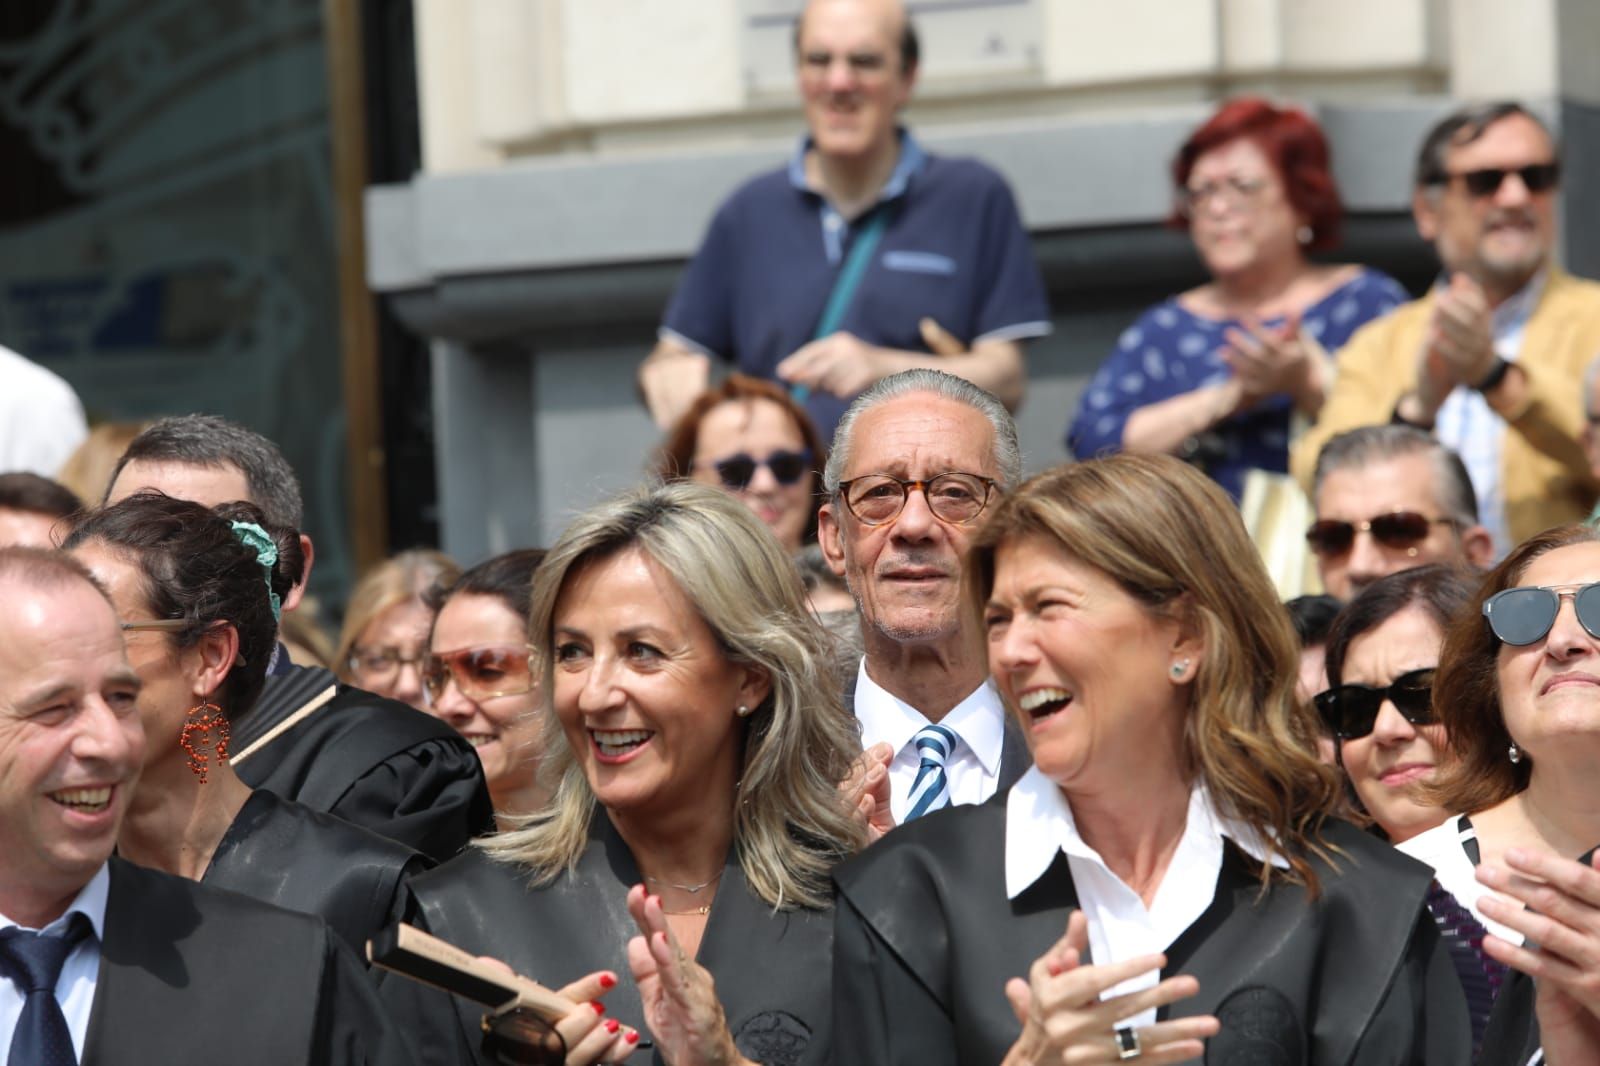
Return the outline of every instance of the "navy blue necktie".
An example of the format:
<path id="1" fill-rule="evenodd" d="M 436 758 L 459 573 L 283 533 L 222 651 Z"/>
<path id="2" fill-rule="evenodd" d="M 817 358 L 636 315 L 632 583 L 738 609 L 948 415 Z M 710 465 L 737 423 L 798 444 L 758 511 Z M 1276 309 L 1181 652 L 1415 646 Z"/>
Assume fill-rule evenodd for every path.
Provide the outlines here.
<path id="1" fill-rule="evenodd" d="M 52 936 L 12 928 L 0 934 L 0 973 L 14 982 L 26 998 L 9 1047 L 8 1066 L 78 1066 L 66 1019 L 54 992 L 63 964 L 77 943 L 93 932 L 89 921 L 81 914 L 73 914 L 64 935 Z"/>

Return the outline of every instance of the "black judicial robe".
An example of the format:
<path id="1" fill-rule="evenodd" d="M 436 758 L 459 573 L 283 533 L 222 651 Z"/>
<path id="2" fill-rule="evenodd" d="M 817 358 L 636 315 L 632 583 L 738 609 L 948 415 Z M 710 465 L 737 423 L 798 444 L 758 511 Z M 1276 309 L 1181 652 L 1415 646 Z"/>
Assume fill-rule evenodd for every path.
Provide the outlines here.
<path id="1" fill-rule="evenodd" d="M 252 794 L 222 838 L 202 879 L 203 884 L 232 891 L 281 907 L 321 918 L 363 959 L 367 940 L 388 924 L 399 900 L 404 876 L 426 870 L 427 860 L 402 844 L 259 789 Z"/>
<path id="2" fill-rule="evenodd" d="M 1424 903 L 1432 872 L 1351 826 L 1337 822 L 1326 837 L 1345 853 L 1339 874 L 1317 862 L 1323 895 L 1311 903 L 1302 887 L 1276 885 L 1263 898 L 1249 858 L 1228 842 L 1213 906 L 1169 948 L 1166 975 L 1190 974 L 1199 979 L 1200 993 L 1171 1007 L 1171 1016 L 1216 1014 L 1224 1029 L 1209 1041 L 1206 1062 L 1322 1066 L 1414 1064 L 1461 1066 L 1471 1058 L 1471 1030 L 1458 980 Z M 1014 901 L 1005 897 L 1005 795 L 981 805 L 951 807 L 907 824 L 837 869 L 833 1042 L 838 1063 L 996 1066 L 1022 1029 L 1002 991 L 1009 977 L 1026 977 L 1031 964 L 1061 937 L 1077 899 L 1065 855 Z"/>
<path id="3" fill-rule="evenodd" d="M 440 863 L 456 854 L 474 837 L 493 829 L 493 810 L 476 753 L 465 739 L 444 722 L 399 702 L 338 683 L 330 672 L 316 668 L 293 667 L 269 678 L 258 704 L 232 722 L 232 751 L 241 752 L 336 684 L 336 696 L 237 764 L 237 773 L 246 783 L 388 837 Z"/>
<path id="4" fill-rule="evenodd" d="M 1477 1066 L 1526 1066 L 1541 1049 L 1541 1039 L 1536 1013 L 1536 986 L 1533 978 L 1517 970 L 1511 969 L 1490 1013 Z M 1589 866 L 1596 849 L 1592 849 L 1577 861 Z"/>
<path id="5" fill-rule="evenodd" d="M 362 966 L 322 921 L 113 858 L 101 960 L 83 1054 L 84 1066 L 158 1066 L 223 1062 L 233 1066 L 408 1066 L 411 1052 L 399 1041 Z"/>
<path id="6" fill-rule="evenodd" d="M 542 887 L 529 887 L 524 870 L 491 860 L 475 847 L 448 864 L 413 879 L 405 919 L 468 952 L 501 958 L 515 970 L 555 989 L 598 970 L 612 970 L 621 983 L 604 997 L 607 1014 L 649 1036 L 625 946 L 638 931 L 626 908 L 627 891 L 641 880 L 634 859 L 602 810 L 592 820 L 590 843 L 573 873 Z M 712 975 L 730 1029 L 742 1054 L 767 1066 L 828 1063 L 832 921 L 829 911 L 795 910 L 775 912 L 748 888 L 736 859 L 730 853 L 696 958 Z M 485 1008 L 388 974 L 382 978 L 381 995 L 419 1061 L 430 1066 L 480 1064 L 480 1021 Z M 662 1063 L 642 1042 L 629 1062 Z"/>

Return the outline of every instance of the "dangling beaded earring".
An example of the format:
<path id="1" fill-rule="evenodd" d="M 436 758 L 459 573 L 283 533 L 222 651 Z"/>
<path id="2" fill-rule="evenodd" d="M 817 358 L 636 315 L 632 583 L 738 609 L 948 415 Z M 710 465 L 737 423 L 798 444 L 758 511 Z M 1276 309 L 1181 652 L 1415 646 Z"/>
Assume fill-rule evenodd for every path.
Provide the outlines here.
<path id="1" fill-rule="evenodd" d="M 214 754 L 219 763 L 227 762 L 230 737 L 229 725 L 220 707 L 208 700 L 203 700 L 188 712 L 187 719 L 180 733 L 180 745 L 187 754 L 189 768 L 199 779 L 200 785 L 207 783 L 210 757 Z"/>
<path id="2" fill-rule="evenodd" d="M 1508 753 L 1509 760 L 1513 765 L 1521 763 L 1522 758 L 1522 752 L 1515 742 L 1509 744 Z"/>

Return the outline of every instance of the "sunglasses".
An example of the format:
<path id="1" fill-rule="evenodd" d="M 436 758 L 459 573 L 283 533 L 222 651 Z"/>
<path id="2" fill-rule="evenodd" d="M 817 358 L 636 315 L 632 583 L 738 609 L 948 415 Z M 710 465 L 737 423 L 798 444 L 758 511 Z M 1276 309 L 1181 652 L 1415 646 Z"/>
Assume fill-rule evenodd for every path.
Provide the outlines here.
<path id="1" fill-rule="evenodd" d="M 1436 721 L 1431 702 L 1435 668 L 1425 668 L 1408 672 L 1397 677 L 1387 686 L 1381 687 L 1347 684 L 1325 690 L 1314 697 L 1314 703 L 1324 722 L 1332 733 L 1342 741 L 1368 736 L 1373 730 L 1381 706 L 1386 700 L 1392 703 L 1403 717 L 1413 725 L 1429 725 Z"/>
<path id="2" fill-rule="evenodd" d="M 1354 523 L 1342 520 L 1324 519 L 1316 522 L 1306 531 L 1306 541 L 1313 552 L 1321 556 L 1339 556 L 1351 551 L 1357 532 L 1368 532 L 1383 546 L 1398 549 L 1413 549 L 1428 537 L 1432 524 L 1456 525 L 1456 520 L 1451 518 L 1430 518 L 1413 511 L 1399 511 L 1376 516 L 1366 521 Z"/>
<path id="3" fill-rule="evenodd" d="M 530 645 L 511 647 L 480 647 L 440 653 L 429 653 L 423 661 L 422 680 L 431 700 L 437 702 L 442 696 L 448 683 L 453 679 L 460 694 L 470 699 L 481 700 L 502 696 L 525 694 L 533 689 Z"/>
<path id="4" fill-rule="evenodd" d="M 1531 645 L 1546 637 L 1552 628 L 1559 612 L 1562 599 L 1572 597 L 1577 620 L 1592 637 L 1600 638 L 1600 582 L 1580 585 L 1534 586 L 1506 589 L 1490 597 L 1482 606 L 1482 611 L 1495 637 L 1505 644 L 1513 646 Z"/>
<path id="5" fill-rule="evenodd" d="M 734 490 L 742 490 L 748 487 L 758 470 L 763 467 L 769 470 L 777 483 L 786 486 L 794 485 L 809 472 L 812 456 L 809 450 L 795 451 L 777 450 L 772 452 L 763 459 L 758 459 L 746 453 L 740 453 L 711 463 L 724 486 Z"/>
<path id="6" fill-rule="evenodd" d="M 550 1023 L 531 1008 L 513 1007 L 483 1016 L 481 1050 L 487 1061 L 498 1066 L 561 1066 L 566 1061 L 567 1047 L 563 1037 Z"/>
<path id="7" fill-rule="evenodd" d="M 1445 173 L 1437 183 L 1442 184 L 1449 180 L 1459 179 L 1470 195 L 1477 198 L 1484 198 L 1496 194 L 1507 176 L 1513 174 L 1518 176 L 1530 194 L 1539 194 L 1555 188 L 1559 180 L 1559 163 L 1552 162 L 1525 166 L 1520 168 L 1487 168 L 1455 173 Z"/>

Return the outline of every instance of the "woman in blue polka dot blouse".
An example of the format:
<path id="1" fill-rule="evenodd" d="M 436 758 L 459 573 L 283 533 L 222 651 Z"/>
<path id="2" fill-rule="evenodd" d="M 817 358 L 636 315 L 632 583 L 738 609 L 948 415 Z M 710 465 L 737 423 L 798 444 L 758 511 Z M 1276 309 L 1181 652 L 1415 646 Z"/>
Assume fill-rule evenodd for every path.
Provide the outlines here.
<path id="1" fill-rule="evenodd" d="M 1387 275 L 1355 264 L 1313 264 L 1307 254 L 1336 246 L 1343 214 L 1323 132 L 1306 114 L 1248 96 L 1231 101 L 1189 137 L 1173 162 L 1178 208 L 1173 220 L 1187 228 L 1213 280 L 1152 307 L 1124 332 L 1084 394 L 1067 434 L 1067 446 L 1080 459 L 1119 451 L 1172 452 L 1201 466 L 1237 499 L 1250 468 L 1286 472 L 1291 416 L 1296 412 L 1314 421 L 1332 376 L 1330 357 L 1359 327 L 1409 299 L 1399 284 Z"/>

